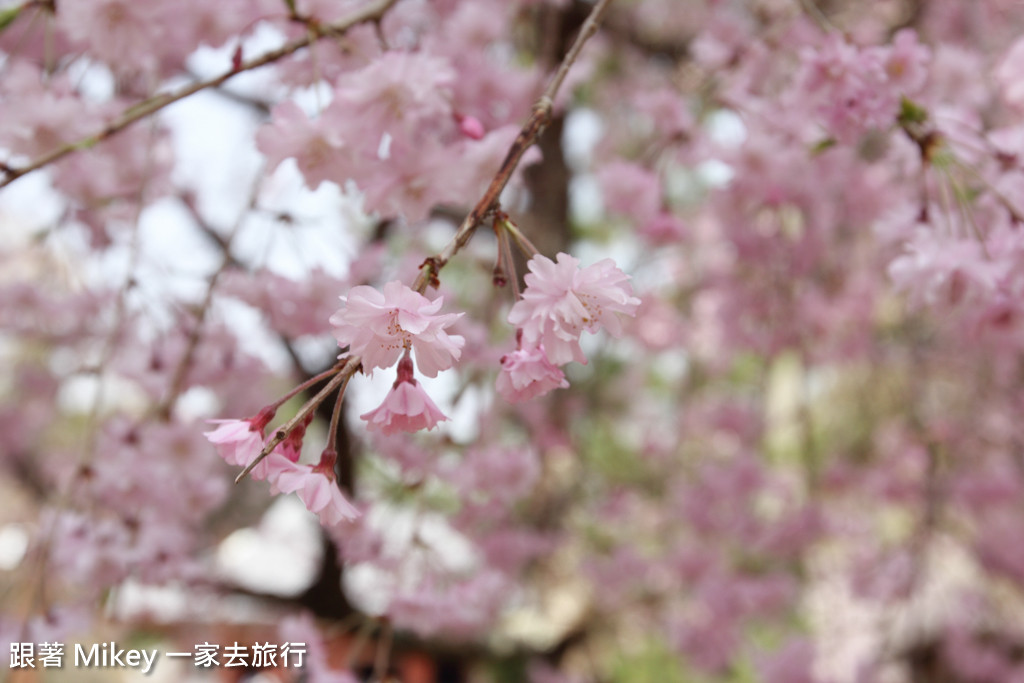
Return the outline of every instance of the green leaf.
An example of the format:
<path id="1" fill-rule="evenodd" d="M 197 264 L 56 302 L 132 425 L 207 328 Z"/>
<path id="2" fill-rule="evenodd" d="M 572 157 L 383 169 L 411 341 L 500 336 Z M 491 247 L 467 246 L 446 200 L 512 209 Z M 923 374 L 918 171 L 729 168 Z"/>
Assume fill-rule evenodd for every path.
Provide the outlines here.
<path id="1" fill-rule="evenodd" d="M 830 137 L 822 140 L 812 146 L 811 151 L 812 156 L 817 155 L 835 146 L 837 143 L 836 139 Z"/>
<path id="2" fill-rule="evenodd" d="M 901 125 L 916 124 L 921 124 L 928 120 L 928 113 L 926 109 L 906 97 L 902 97 L 900 105 L 900 110 L 898 120 Z"/>
<path id="3" fill-rule="evenodd" d="M 15 5 L 0 10 L 0 31 L 4 30 L 12 24 L 19 16 L 24 6 L 22 5 Z"/>

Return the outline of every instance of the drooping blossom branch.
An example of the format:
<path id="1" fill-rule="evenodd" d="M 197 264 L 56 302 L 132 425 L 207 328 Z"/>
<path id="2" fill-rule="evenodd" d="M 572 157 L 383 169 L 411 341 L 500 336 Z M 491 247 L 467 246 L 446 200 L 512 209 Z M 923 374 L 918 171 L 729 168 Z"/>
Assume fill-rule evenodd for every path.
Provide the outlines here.
<path id="1" fill-rule="evenodd" d="M 526 151 L 536 142 L 550 121 L 555 98 L 570 69 L 575 62 L 588 39 L 595 34 L 611 0 L 599 0 L 588 16 L 575 40 L 539 99 L 535 103 L 531 114 L 514 141 L 499 169 L 481 198 L 465 218 L 450 242 L 440 253 L 426 259 L 413 286 L 414 290 L 423 293 L 429 285 L 436 286 L 439 272 L 455 254 L 465 246 L 478 228 L 492 211 L 497 208 L 500 196 Z"/>
<path id="2" fill-rule="evenodd" d="M 482 197 L 465 219 L 452 240 L 442 252 L 424 262 L 412 289 L 421 296 L 429 284 L 436 284 L 439 271 L 470 239 L 483 220 L 497 208 L 499 197 L 524 154 L 536 141 L 550 120 L 554 100 L 572 65 L 577 59 L 586 41 L 597 31 L 600 20 L 612 0 L 600 0 L 592 10 L 571 47 L 533 109 L 532 113 L 511 146 L 501 166 Z M 348 380 L 363 364 L 362 356 L 354 354 L 343 359 L 338 367 L 338 373 L 327 386 L 311 399 L 265 443 L 259 455 L 250 462 L 236 478 L 236 483 L 241 481 L 281 443 L 333 391 L 340 386 L 338 402 Z M 425 421 L 433 424 L 443 417 L 418 386 L 412 376 L 412 366 L 407 347 L 407 365 L 404 376 L 401 370 L 394 397 L 397 406 L 411 401 L 423 411 L 412 421 L 403 418 L 402 424 L 409 426 Z M 358 305 L 377 307 L 376 292 L 366 291 L 368 299 Z M 428 361 L 427 375 L 434 376 L 439 368 L 436 357 Z M 391 364 L 376 356 L 370 362 L 369 370 Z M 521 245 L 528 245 L 516 229 L 511 228 L 512 234 Z M 408 297 L 399 293 L 401 285 L 391 282 L 394 297 Z M 332 323 L 343 324 L 344 314 L 340 311 L 338 321 L 332 318 Z M 416 342 L 405 339 L 403 343 L 415 346 Z M 503 219 L 504 229 L 508 229 L 509 222 Z M 457 354 L 459 343 L 451 349 Z M 443 326 L 450 324 L 449 315 Z M 428 421 L 425 417 L 428 413 L 432 416 Z M 366 343 L 379 343 L 373 339 Z M 359 339 L 367 334 L 360 332 Z M 354 336 L 350 343 L 356 343 Z"/>
<path id="3" fill-rule="evenodd" d="M 169 290 L 151 309 L 147 279 L 174 253 L 149 254 L 149 224 L 126 304 L 114 298 L 124 276 L 121 243 L 139 204 L 174 193 L 187 158 L 168 164 L 163 111 L 146 119 L 159 146 L 149 160 L 141 125 L 49 166 L 55 192 L 70 199 L 57 224 L 29 246 L 10 239 L 0 260 L 46 257 L 43 267 L 0 281 L 0 325 L 15 351 L 12 377 L 0 387 L 0 471 L 40 502 L 77 477 L 74 499 L 35 524 L 36 546 L 6 578 L 9 595 L 27 600 L 24 642 L 64 639 L 90 611 L 127 638 L 137 626 L 121 608 L 124 584 L 207 588 L 227 528 L 253 517 L 230 514 L 254 492 L 227 487 L 221 460 L 242 471 L 304 402 L 357 360 L 388 397 L 364 416 L 344 415 L 344 379 L 315 407 L 329 444 L 316 462 L 302 440 L 315 415 L 310 410 L 250 473 L 274 494 L 295 494 L 325 527 L 319 576 L 301 595 L 272 605 L 310 608 L 322 619 L 360 614 L 343 671 L 328 672 L 312 622 L 281 636 L 309 642 L 307 676 L 351 681 L 374 666 L 385 677 L 415 641 L 461 670 L 516 660 L 531 680 L 614 679 L 624 653 L 594 644 L 650 636 L 657 660 L 686 678 L 728 682 L 740 670 L 767 682 L 876 677 L 896 670 L 909 678 L 1013 680 L 1021 671 L 1019 630 L 1004 607 L 1024 587 L 1021 384 L 1024 159 L 1024 21 L 999 0 L 980 0 L 966 27 L 949 2 L 911 2 L 912 17 L 848 2 L 839 13 L 820 0 L 767 11 L 757 3 L 701 3 L 699 13 L 679 12 L 677 0 L 646 0 L 610 9 L 604 21 L 601 67 L 587 74 L 584 98 L 559 98 L 542 137 L 543 160 L 524 174 L 531 201 L 520 217 L 493 192 L 477 216 L 497 237 L 493 292 L 460 289 L 458 302 L 426 297 L 389 275 L 408 267 L 406 246 L 423 244 L 422 220 L 458 205 L 442 247 L 487 188 L 532 107 L 597 0 L 429 2 L 397 2 L 382 34 L 368 24 L 271 67 L 284 87 L 268 96 L 256 148 L 272 166 L 293 158 L 306 186 L 357 184 L 379 225 L 349 224 L 367 240 L 345 277 L 311 272 L 296 282 L 273 266 L 320 259 L 305 248 L 321 234 L 296 229 L 319 214 L 294 207 L 291 169 L 248 217 L 235 249 L 193 213 L 218 262 L 232 261 L 203 320 L 203 290 Z M 30 3 L 0 41 L 5 54 L 0 140 L 15 167 L 105 126 L 121 108 L 89 122 L 80 109 L 92 83 L 74 81 L 82 64 L 106 64 L 129 103 L 154 95 L 152 76 L 177 72 L 196 46 L 237 39 L 288 1 L 84 0 Z M 255 308 L 301 370 L 291 342 L 324 332 L 337 294 L 344 294 L 329 371 L 307 381 L 248 352 L 264 341 L 242 317 L 211 320 L 219 305 Z M 547 615 L 546 600 L 569 590 L 580 615 L 541 641 L 496 650 L 520 614 Z M 296 0 L 288 19 L 303 33 L 322 11 L 325 24 L 367 1 Z M 99 291 L 55 276 L 67 242 L 76 272 L 118 262 L 117 281 Z M 122 331 L 102 375 L 103 402 L 88 417 L 77 400 L 80 378 L 93 387 L 112 322 Z M 190 414 L 211 400 L 246 419 L 218 420 L 207 436 L 221 457 L 209 457 Z M 867 608 L 873 645 L 851 653 L 832 636 L 860 629 L 841 617 Z M 615 263 L 579 260 L 618 244 L 642 273 L 638 295 Z M 380 577 L 379 603 L 344 594 L 364 571 Z M 459 377 L 433 385 L 458 413 L 446 418 L 428 399 L 432 378 L 451 368 Z M 602 201 L 569 207 L 567 189 L 594 179 Z M 333 88 L 331 104 L 308 115 L 303 87 Z M 254 415 L 252 387 L 289 383 Z M 94 458 L 74 473 L 91 422 L 99 429 Z M 554 236 L 537 253 L 517 232 L 520 220 L 537 225 L 529 237 Z M 198 184 L 234 206 L 246 187 Z M 468 271 L 427 277 L 482 282 L 475 257 Z M 705 161 L 727 166 L 729 179 L 704 177 Z M 168 306 L 187 324 L 156 327 Z M 449 558 L 446 527 L 468 551 Z M 598 332 L 626 337 L 625 346 L 606 348 Z M 363 419 L 363 434 L 349 436 L 344 417 Z M 0 633 L 17 633 L 17 619 L 0 615 Z M 814 19 L 815 5 L 845 31 Z M 445 418 L 458 428 L 423 435 Z M 577 147 L 587 127 L 602 134 Z M 579 668 L 593 649 L 593 670 Z"/>
<path id="4" fill-rule="evenodd" d="M 360 366 L 361 362 L 358 356 L 349 356 L 331 370 L 337 373 L 324 388 L 306 402 L 289 421 L 277 429 L 274 434 L 264 445 L 259 455 L 250 462 L 235 479 L 236 484 L 243 479 L 279 445 L 287 438 L 290 433 L 312 413 L 320 403 L 336 389 L 340 387 L 342 392 L 348 381 Z"/>
<path id="5" fill-rule="evenodd" d="M 339 21 L 323 25 L 310 21 L 305 35 L 260 56 L 241 62 L 220 75 L 188 85 L 170 93 L 160 94 L 129 107 L 116 119 L 94 134 L 62 145 L 40 156 L 23 166 L 15 167 L 6 164 L 0 169 L 5 175 L 0 184 L 0 190 L 21 177 L 51 164 L 77 151 L 87 149 L 116 134 L 140 120 L 146 118 L 172 104 L 206 89 L 218 87 L 238 74 L 274 63 L 309 46 L 323 38 L 337 37 L 356 25 L 380 19 L 398 0 L 375 0 Z"/>

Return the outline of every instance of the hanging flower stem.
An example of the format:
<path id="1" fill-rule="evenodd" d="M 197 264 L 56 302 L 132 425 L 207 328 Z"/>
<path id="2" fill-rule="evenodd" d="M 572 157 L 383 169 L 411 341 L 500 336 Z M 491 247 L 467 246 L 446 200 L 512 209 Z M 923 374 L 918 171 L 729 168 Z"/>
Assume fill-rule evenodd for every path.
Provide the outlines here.
<path id="1" fill-rule="evenodd" d="M 235 479 L 235 483 L 239 483 L 243 479 L 271 452 L 287 437 L 289 433 L 329 395 L 340 386 L 339 394 L 343 394 L 350 378 L 360 366 L 360 357 L 348 357 L 340 367 L 333 368 L 327 374 L 333 371 L 337 373 L 323 389 L 305 403 L 296 414 L 286 423 L 277 429 L 273 437 L 266 442 L 262 451 Z"/>
<path id="2" fill-rule="evenodd" d="M 517 246 L 528 259 L 536 255 L 540 252 L 532 243 L 518 228 L 509 218 L 507 215 L 502 214 L 503 217 L 502 222 L 505 229 L 515 242 Z"/>
<path id="3" fill-rule="evenodd" d="M 518 277 L 513 256 L 511 250 L 511 244 L 507 227 L 509 223 L 507 220 L 502 220 L 500 214 L 495 217 L 494 228 L 498 241 L 499 263 L 504 263 L 505 272 L 507 273 L 507 278 L 511 283 L 513 294 L 513 300 L 518 300 L 520 296 Z"/>
<path id="4" fill-rule="evenodd" d="M 575 62 L 588 39 L 595 34 L 611 0 L 598 0 L 588 16 L 574 42 L 541 96 L 536 102 L 530 116 L 513 142 L 499 169 L 481 198 L 462 222 L 451 241 L 441 252 L 428 258 L 421 264 L 419 274 L 411 289 L 423 294 L 428 286 L 438 287 L 438 278 L 440 271 L 454 255 L 466 245 L 482 222 L 499 207 L 499 198 L 526 151 L 534 145 L 551 120 L 555 98 L 570 69 Z"/>
<path id="5" fill-rule="evenodd" d="M 291 390 L 278 400 L 268 406 L 274 409 L 278 408 L 296 395 L 330 376 L 338 373 L 346 367 L 347 359 L 305 381 Z"/>

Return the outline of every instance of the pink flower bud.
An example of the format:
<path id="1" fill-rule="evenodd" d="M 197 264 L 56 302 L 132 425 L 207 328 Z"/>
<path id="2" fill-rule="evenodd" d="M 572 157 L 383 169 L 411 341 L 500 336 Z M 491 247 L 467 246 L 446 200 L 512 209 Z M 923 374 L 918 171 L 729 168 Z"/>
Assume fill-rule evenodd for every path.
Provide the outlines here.
<path id="1" fill-rule="evenodd" d="M 485 131 L 483 123 L 475 117 L 471 116 L 457 116 L 460 130 L 465 136 L 474 140 L 479 140 L 484 137 Z"/>

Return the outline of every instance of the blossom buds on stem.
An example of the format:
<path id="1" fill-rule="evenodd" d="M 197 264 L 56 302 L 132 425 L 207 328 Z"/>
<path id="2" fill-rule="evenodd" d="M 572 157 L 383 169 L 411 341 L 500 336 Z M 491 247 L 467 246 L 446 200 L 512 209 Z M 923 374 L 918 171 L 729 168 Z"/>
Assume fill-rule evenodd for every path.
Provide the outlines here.
<path id="1" fill-rule="evenodd" d="M 514 261 L 512 258 L 510 242 L 501 217 L 503 214 L 496 212 L 493 224 L 493 229 L 497 238 L 498 252 L 494 272 L 494 286 L 503 287 L 511 280 L 516 300 L 519 296 L 518 279 Z"/>
<path id="2" fill-rule="evenodd" d="M 337 452 L 333 446 L 329 445 L 322 451 L 319 463 L 313 467 L 313 471 L 321 474 L 326 477 L 332 482 L 336 480 L 335 469 L 337 461 Z"/>
<path id="3" fill-rule="evenodd" d="M 234 465 L 243 466 L 248 463 L 253 453 L 262 448 L 265 429 L 276 413 L 276 406 L 271 405 L 262 409 L 256 416 L 242 420 L 211 420 L 211 422 L 220 426 L 204 435 L 216 446 L 219 455 L 227 462 Z"/>
<path id="4" fill-rule="evenodd" d="M 335 365 L 323 372 L 318 374 L 295 387 L 268 407 L 276 409 L 299 393 L 320 382 L 343 369 L 344 369 L 347 359 L 341 363 Z"/>
<path id="5" fill-rule="evenodd" d="M 597 30 L 599 24 L 612 0 L 598 0 L 581 28 L 568 52 L 542 94 L 535 104 L 530 117 L 524 124 L 496 174 L 480 199 L 460 225 L 450 243 L 440 253 L 425 260 L 412 287 L 417 292 L 424 293 L 428 285 L 436 286 L 439 271 L 470 239 L 478 227 L 499 205 L 499 198 L 526 151 L 535 143 L 550 121 L 555 98 L 571 67 L 577 59 L 584 45 Z"/>
<path id="6" fill-rule="evenodd" d="M 328 371 L 337 373 L 323 389 L 305 403 L 296 414 L 286 423 L 276 430 L 275 434 L 264 446 L 261 452 L 236 478 L 235 483 L 239 482 L 244 478 L 286 438 L 297 425 L 301 422 L 331 393 L 340 386 L 340 393 L 343 393 L 351 377 L 360 366 L 360 357 L 347 357 L 344 363 Z"/>

